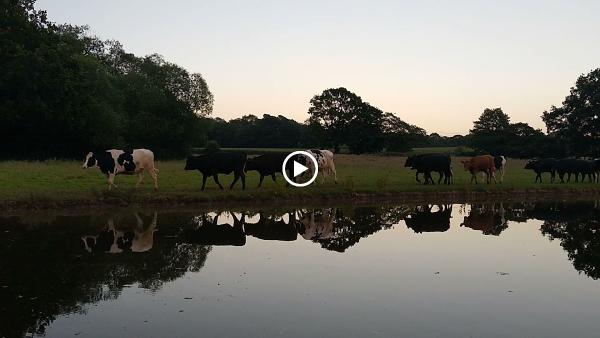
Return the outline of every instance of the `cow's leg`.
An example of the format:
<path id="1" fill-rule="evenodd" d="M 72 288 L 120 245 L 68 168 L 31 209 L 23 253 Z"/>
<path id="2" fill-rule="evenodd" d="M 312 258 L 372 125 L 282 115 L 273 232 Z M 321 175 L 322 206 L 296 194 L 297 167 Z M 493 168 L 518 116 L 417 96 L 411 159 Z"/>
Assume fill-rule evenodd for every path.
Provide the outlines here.
<path id="1" fill-rule="evenodd" d="M 273 173 L 272 172 L 271 177 L 274 183 L 275 181 L 276 183 L 276 175 L 277 174 Z"/>
<path id="2" fill-rule="evenodd" d="M 224 189 L 220 182 L 219 182 L 218 178 L 218 174 L 216 172 L 214 175 L 213 173 L 213 178 L 215 182 L 219 187 L 222 191 Z"/>
<path id="3" fill-rule="evenodd" d="M 536 173 L 535 183 L 539 182 L 538 181 L 538 179 L 541 184 L 542 182 L 541 173 L 537 172 L 539 173 Z"/>
<path id="4" fill-rule="evenodd" d="M 137 187 L 141 184 L 144 178 L 144 172 L 143 170 L 139 172 L 138 171 L 137 177 L 138 175 L 138 182 L 137 180 L 136 187 Z"/>
<path id="5" fill-rule="evenodd" d="M 241 176 L 239 172 L 234 172 L 234 179 L 229 188 L 231 190 L 235 184 L 240 178 Z"/>
<path id="6" fill-rule="evenodd" d="M 440 171 L 439 170 L 438 175 L 439 173 L 438 184 L 440 184 L 442 179 L 443 175 L 442 171 Z"/>
<path id="7" fill-rule="evenodd" d="M 419 171 L 417 169 L 415 177 L 417 182 L 420 183 L 421 183 L 421 182 L 418 175 L 419 175 Z"/>
<path id="8" fill-rule="evenodd" d="M 204 173 L 202 179 L 202 183 L 201 190 L 203 191 L 205 188 L 206 183 L 208 176 L 205 174 Z"/>
<path id="9" fill-rule="evenodd" d="M 240 177 L 242 182 L 242 190 L 245 190 L 246 180 L 245 176 L 246 176 L 244 172 L 243 171 L 240 173 Z"/>
<path id="10" fill-rule="evenodd" d="M 337 174 L 334 162 L 332 160 L 329 167 L 331 169 L 329 170 L 333 173 L 334 179 L 334 183 L 337 184 Z"/>
<path id="11" fill-rule="evenodd" d="M 152 166 L 146 169 L 153 180 L 154 190 L 158 190 L 158 185 L 157 170 L 153 167 L 155 166 Z M 143 177 L 143 173 L 142 171 L 142 175 Z"/>
<path id="12" fill-rule="evenodd" d="M 260 188 L 262 184 L 264 179 L 264 175 L 262 174 L 260 174 L 259 184 L 258 184 L 257 188 Z"/>
<path id="13" fill-rule="evenodd" d="M 110 191 L 112 186 L 113 187 L 117 188 L 117 185 L 114 184 L 114 180 L 116 175 L 112 173 L 111 173 L 109 174 L 108 175 L 108 179 L 109 189 Z"/>

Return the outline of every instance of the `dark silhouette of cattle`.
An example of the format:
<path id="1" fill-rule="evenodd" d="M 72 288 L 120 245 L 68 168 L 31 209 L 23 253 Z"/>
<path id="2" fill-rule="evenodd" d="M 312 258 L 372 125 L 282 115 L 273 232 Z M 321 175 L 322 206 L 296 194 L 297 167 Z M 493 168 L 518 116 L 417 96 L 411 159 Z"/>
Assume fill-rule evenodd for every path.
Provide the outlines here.
<path id="1" fill-rule="evenodd" d="M 496 182 L 495 174 L 496 168 L 494 157 L 490 155 L 479 155 L 471 158 L 467 160 L 462 160 L 461 162 L 463 165 L 465 171 L 469 171 L 471 174 L 471 184 L 474 180 L 476 185 L 478 183 L 477 178 L 477 174 L 481 172 L 485 173 L 486 177 L 486 181 L 489 185 L 492 179 Z"/>
<path id="2" fill-rule="evenodd" d="M 567 175 L 566 181 L 570 183 L 571 176 L 575 176 L 575 183 L 579 182 L 579 178 L 581 175 L 581 182 L 584 182 L 586 174 L 588 177 L 588 181 L 591 182 L 595 181 L 596 175 L 596 165 L 594 161 L 587 160 L 581 159 L 573 159 L 570 158 L 558 160 L 555 167 L 559 177 L 561 181 L 561 183 L 565 183 L 564 176 Z"/>
<path id="3" fill-rule="evenodd" d="M 533 170 L 536 174 L 535 180 L 536 184 L 538 181 L 542 184 L 542 173 L 550 173 L 550 182 L 552 183 L 555 181 L 557 160 L 553 158 L 548 158 L 546 159 L 537 159 L 531 160 L 527 162 L 524 168 L 529 170 Z"/>
<path id="4" fill-rule="evenodd" d="M 508 227 L 505 217 L 505 211 L 502 204 L 497 208 L 493 205 L 477 205 L 473 204 L 468 216 L 465 216 L 463 223 L 461 225 L 477 231 L 481 231 L 484 235 L 492 235 L 497 236 Z"/>
<path id="5" fill-rule="evenodd" d="M 444 232 L 450 229 L 450 221 L 452 210 L 452 205 L 440 205 L 438 211 L 432 212 L 433 205 L 423 205 L 425 206 L 416 207 L 404 220 L 407 227 L 411 229 L 416 233 L 431 232 Z"/>
<path id="6" fill-rule="evenodd" d="M 260 213 L 258 222 L 252 223 L 244 222 L 244 227 L 246 235 L 252 236 L 264 240 L 293 241 L 297 239 L 298 232 L 296 226 L 295 213 L 288 213 L 289 219 L 287 223 L 282 219 L 277 220 L 272 217 L 270 217 L 263 213 Z"/>
<path id="7" fill-rule="evenodd" d="M 245 171 L 257 171 L 260 176 L 258 187 L 261 187 L 265 176 L 271 176 L 272 180 L 276 183 L 276 173 L 282 173 L 284 160 L 288 155 L 288 153 L 268 153 L 247 160 Z M 293 160 L 303 164 L 305 163 L 304 158 L 300 156 L 295 156 L 286 163 L 286 170 L 290 179 L 294 178 L 289 174 L 293 172 Z"/>
<path id="8" fill-rule="evenodd" d="M 201 191 L 205 189 L 206 181 L 208 177 L 212 176 L 215 182 L 222 191 L 224 187 L 219 183 L 218 174 L 229 174 L 234 173 L 234 179 L 229 188 L 232 189 L 236 182 L 241 179 L 242 185 L 242 189 L 245 189 L 245 168 L 247 160 L 247 157 L 245 153 L 233 152 L 229 153 L 223 152 L 217 152 L 217 153 L 188 157 L 185 166 L 185 170 L 198 170 L 203 174 Z"/>
<path id="9" fill-rule="evenodd" d="M 445 184 L 451 184 L 453 174 L 451 167 L 451 159 L 449 155 L 443 154 L 420 154 L 409 156 L 407 159 L 404 166 L 416 170 L 416 176 L 415 174 L 416 181 L 420 183 L 419 177 L 419 173 L 424 173 L 425 180 L 424 185 L 429 183 L 434 184 L 431 172 L 439 172 L 438 184 L 440 183 L 443 176 Z"/>
<path id="10" fill-rule="evenodd" d="M 202 245 L 227 246 L 243 246 L 246 242 L 246 236 L 244 232 L 243 220 L 236 217 L 235 214 L 232 214 L 234 224 L 218 224 L 218 219 L 220 214 L 215 216 L 211 222 L 206 214 L 197 217 L 196 222 L 198 226 L 193 229 L 186 229 L 181 236 L 182 240 L 187 243 Z"/>

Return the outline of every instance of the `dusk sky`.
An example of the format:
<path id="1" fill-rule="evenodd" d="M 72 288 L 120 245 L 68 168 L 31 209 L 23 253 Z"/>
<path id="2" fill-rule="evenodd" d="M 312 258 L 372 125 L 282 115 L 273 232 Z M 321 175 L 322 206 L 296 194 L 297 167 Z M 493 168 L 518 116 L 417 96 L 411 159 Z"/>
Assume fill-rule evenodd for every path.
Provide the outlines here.
<path id="1" fill-rule="evenodd" d="M 35 7 L 47 10 L 51 21 L 90 26 L 92 33 L 103 39 L 118 39 L 127 50 L 138 55 L 157 53 L 192 72 L 202 73 L 215 97 L 213 116 L 228 119 L 250 113 L 260 115 L 264 113 L 279 114 L 301 121 L 306 120 L 310 97 L 328 88 L 344 86 L 373 105 L 433 132 L 448 135 L 467 132 L 485 107 L 501 107 L 516 122 L 525 122 L 545 130 L 540 114 L 552 105 L 560 105 L 578 76 L 600 66 L 600 1 L 406 1 L 195 1 L 39 0 Z"/>

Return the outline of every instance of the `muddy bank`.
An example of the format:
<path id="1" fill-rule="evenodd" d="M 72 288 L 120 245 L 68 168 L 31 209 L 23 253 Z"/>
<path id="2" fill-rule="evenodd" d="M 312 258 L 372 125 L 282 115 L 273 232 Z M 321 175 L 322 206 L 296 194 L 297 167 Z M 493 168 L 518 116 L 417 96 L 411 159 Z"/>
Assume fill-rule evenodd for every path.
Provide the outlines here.
<path id="1" fill-rule="evenodd" d="M 227 195 L 208 198 L 204 196 L 193 197 L 187 196 L 183 198 L 172 197 L 149 198 L 142 200 L 129 200 L 120 198 L 61 200 L 41 200 L 5 201 L 0 202 L 0 211 L 4 213 L 17 213 L 35 210 L 54 210 L 67 209 L 73 212 L 95 210 L 104 210 L 124 208 L 139 208 L 143 209 L 166 208 L 188 209 L 255 208 L 273 208 L 303 206 L 308 207 L 317 207 L 343 205 L 403 204 L 423 204 L 466 203 L 500 201 L 504 202 L 582 200 L 600 199 L 600 188 L 572 189 L 538 189 L 475 191 L 420 191 L 381 193 L 350 193 L 322 194 L 314 196 L 306 195 L 268 196 L 244 196 L 232 197 Z"/>

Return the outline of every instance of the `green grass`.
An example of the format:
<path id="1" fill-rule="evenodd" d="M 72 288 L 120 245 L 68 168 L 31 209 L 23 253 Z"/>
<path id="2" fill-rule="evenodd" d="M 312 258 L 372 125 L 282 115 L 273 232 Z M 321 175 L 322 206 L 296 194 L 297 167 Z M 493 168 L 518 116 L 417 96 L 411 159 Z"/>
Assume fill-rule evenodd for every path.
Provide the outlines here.
<path id="1" fill-rule="evenodd" d="M 395 193 L 420 191 L 425 192 L 454 191 L 458 192 L 479 191 L 497 192 L 501 191 L 560 190 L 584 191 L 600 187 L 597 183 L 587 183 L 550 184 L 546 173 L 544 184 L 534 184 L 534 173 L 523 169 L 525 160 L 509 159 L 506 175 L 503 184 L 484 184 L 474 185 L 469 182 L 470 176 L 463 170 L 458 158 L 453 158 L 454 184 L 449 186 L 443 185 L 424 186 L 415 183 L 414 172 L 403 167 L 405 158 L 364 155 L 336 155 L 336 164 L 338 175 L 337 186 L 331 180 L 321 185 L 319 177 L 316 183 L 307 188 L 286 188 L 282 177 L 278 173 L 276 184 L 266 177 L 263 188 L 257 190 L 258 176 L 256 172 L 248 172 L 246 191 L 242 191 L 239 182 L 233 190 L 219 190 L 210 177 L 207 183 L 207 188 L 204 192 L 200 191 L 201 177 L 200 172 L 183 170 L 184 161 L 157 162 L 159 173 L 159 191 L 153 191 L 150 178 L 147 174 L 144 184 L 135 189 L 136 176 L 118 175 L 115 182 L 119 187 L 107 192 L 106 178 L 96 169 L 82 169 L 80 162 L 68 161 L 28 162 L 16 161 L 0 162 L 0 204 L 22 203 L 28 206 L 62 204 L 67 200 L 72 204 L 81 201 L 88 204 L 101 203 L 118 204 L 136 202 L 183 203 L 238 200 L 249 201 L 273 201 L 284 199 L 310 200 L 311 198 L 345 196 L 359 193 L 372 194 Z M 231 181 L 233 175 L 221 175 L 220 181 L 226 188 Z"/>

